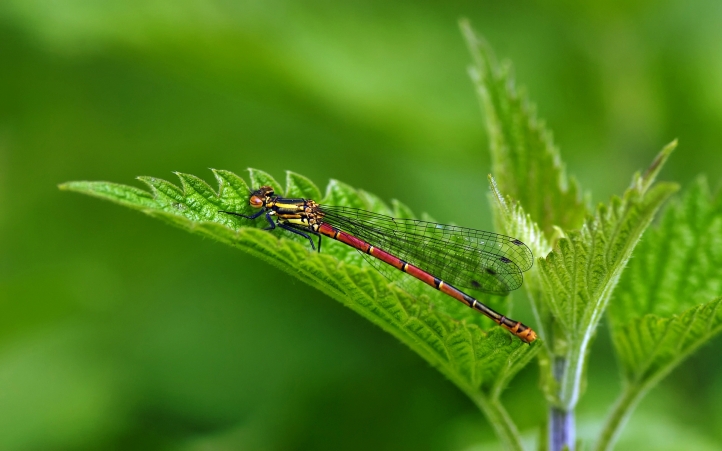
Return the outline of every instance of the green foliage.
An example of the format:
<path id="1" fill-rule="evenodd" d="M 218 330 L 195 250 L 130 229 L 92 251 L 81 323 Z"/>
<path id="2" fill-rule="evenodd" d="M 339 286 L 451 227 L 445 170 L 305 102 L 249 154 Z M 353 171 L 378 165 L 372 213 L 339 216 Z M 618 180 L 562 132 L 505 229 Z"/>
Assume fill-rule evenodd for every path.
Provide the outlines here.
<path id="1" fill-rule="evenodd" d="M 640 384 L 665 374 L 690 352 L 717 333 L 722 326 L 722 312 L 718 310 L 722 288 L 722 202 L 719 195 L 712 199 L 705 179 L 699 179 L 680 201 L 674 203 L 661 218 L 660 225 L 651 230 L 637 252 L 620 284 L 620 290 L 609 310 L 613 338 L 627 381 Z"/>
<path id="2" fill-rule="evenodd" d="M 567 179 L 558 148 L 554 145 L 551 134 L 536 116 L 535 110 L 523 92 L 516 89 L 510 64 L 499 65 L 490 48 L 482 38 L 476 35 L 467 21 L 461 21 L 461 27 L 474 62 L 469 72 L 477 91 L 486 122 L 495 179 L 491 180 L 497 227 L 529 244 L 536 257 L 545 256 L 550 252 L 562 229 L 573 230 L 581 226 L 587 213 L 586 204 L 581 200 L 577 181 Z M 537 264 L 527 276 L 525 285 L 536 319 L 536 332 L 547 341 L 540 359 L 542 369 L 543 387 L 548 399 L 555 404 L 563 403 L 556 382 L 562 375 L 552 375 L 552 355 L 568 352 L 572 349 L 559 340 L 552 339 L 557 317 L 553 310 L 558 305 L 549 299 L 552 294 L 543 282 Z M 579 377 L 570 383 L 576 387 L 571 392 L 576 393 L 581 381 Z M 592 331 L 598 318 L 588 325 Z"/>
<path id="3" fill-rule="evenodd" d="M 322 253 L 311 251 L 307 239 L 281 231 L 267 232 L 264 218 L 252 221 L 219 213 L 222 209 L 250 215 L 249 186 L 271 185 L 283 196 L 311 198 L 326 204 L 350 206 L 397 217 L 413 218 L 417 215 L 398 201 L 389 206 L 375 196 L 334 180 L 329 183 L 324 194 L 308 179 L 289 171 L 284 188 L 265 172 L 249 169 L 250 184 L 229 171 L 214 170 L 218 191 L 197 177 L 179 173 L 180 186 L 153 177 L 139 177 L 151 191 L 107 182 L 69 182 L 60 188 L 99 197 L 137 210 L 194 233 L 209 237 L 255 256 L 317 288 L 399 339 L 441 372 L 470 397 L 487 416 L 508 449 L 522 449 L 520 435 L 499 398 L 513 376 L 537 354 L 542 370 L 542 387 L 552 408 L 572 415 L 586 382 L 584 372 L 595 332 L 608 305 L 612 338 L 625 382 L 624 390 L 611 412 L 597 448 L 609 449 L 640 397 L 689 354 L 722 330 L 722 200 L 711 196 L 703 179 L 696 183 L 682 200 L 672 205 L 646 239 L 641 238 L 663 203 L 677 191 L 677 184 L 654 181 L 675 147 L 676 141 L 663 149 L 644 174 L 634 174 L 630 187 L 621 195 L 591 211 L 582 200 L 576 181 L 567 179 L 558 149 L 524 95 L 516 92 L 509 65 L 500 68 L 487 45 L 461 22 L 476 65 L 470 70 L 485 112 L 496 178 L 489 177 L 498 227 L 529 244 L 537 259 L 525 282 L 543 346 L 526 346 L 486 319 L 437 292 L 411 284 L 400 272 L 390 281 L 369 266 L 353 248 L 326 239 Z M 487 296 L 479 300 L 498 306 L 499 299 Z M 551 444 L 555 450 L 572 444 Z"/>
<path id="4" fill-rule="evenodd" d="M 511 447 L 518 448 L 518 436 L 498 399 L 511 378 L 529 362 L 538 349 L 537 345 L 527 346 L 480 315 L 461 315 L 463 319 L 449 313 L 457 312 L 458 306 L 444 307 L 455 302 L 432 290 L 416 297 L 392 284 L 375 270 L 369 267 L 356 251 L 345 245 L 326 240 L 322 253 L 312 252 L 306 239 L 277 230 L 274 234 L 259 229 L 268 225 L 264 218 L 252 221 L 223 214 L 218 210 L 227 210 L 250 214 L 252 209 L 248 204 L 249 186 L 239 177 L 227 171 L 213 170 L 219 187 L 217 192 L 202 180 L 194 176 L 180 173 L 181 187 L 154 177 L 139 177 L 152 191 L 147 192 L 134 187 L 107 182 L 71 182 L 61 185 L 61 189 L 79 192 L 112 201 L 165 221 L 170 224 L 235 247 L 272 264 L 324 292 L 396 337 L 437 368 L 466 393 L 492 418 L 497 429 Z M 393 211 L 373 196 L 332 180 L 321 203 L 352 206 L 387 214 L 414 215 L 404 206 L 397 202 Z M 289 172 L 285 189 L 278 191 L 292 197 L 318 197 L 319 191 L 314 184 L 302 176 Z M 250 169 L 251 186 L 269 185 L 279 189 L 281 185 L 265 172 Z"/>
<path id="5" fill-rule="evenodd" d="M 610 306 L 609 315 L 613 326 L 620 326 L 642 316 L 650 314 L 667 317 L 706 302 L 719 295 L 722 289 L 722 195 L 712 196 L 705 179 L 700 177 L 687 189 L 682 198 L 673 200 L 660 218 L 658 225 L 651 228 L 640 245 L 620 282 L 620 291 Z"/>
<path id="6" fill-rule="evenodd" d="M 711 196 L 705 179 L 699 178 L 682 199 L 675 202 L 665 211 L 658 226 L 650 230 L 636 252 L 619 284 L 619 291 L 609 309 L 612 338 L 625 381 L 624 391 L 609 417 L 598 449 L 610 449 L 630 410 L 649 389 L 683 361 L 688 356 L 722 330 L 722 242 L 722 196 Z"/>
<path id="7" fill-rule="evenodd" d="M 719 200 L 712 200 L 704 182 L 695 185 L 683 202 L 668 210 L 660 226 L 647 241 L 640 239 L 664 202 L 678 190 L 676 184 L 653 182 L 676 145 L 675 141 L 663 149 L 644 174 L 636 174 L 624 194 L 589 212 L 579 198 L 579 190 L 575 181 L 567 181 L 559 153 L 547 131 L 523 94 L 517 93 L 509 65 L 499 66 L 488 46 L 474 34 L 467 22 L 461 23 L 475 63 L 470 71 L 478 92 L 485 115 L 495 176 L 490 178 L 498 227 L 528 243 L 539 260 L 526 279 L 525 287 L 537 319 L 536 330 L 544 340 L 544 352 L 539 354 L 542 371 L 542 387 L 552 408 L 572 416 L 585 384 L 585 369 L 595 331 L 614 293 L 616 297 L 610 309 L 612 337 L 625 378 L 625 389 L 610 416 L 599 444 L 599 449 L 608 449 L 641 396 L 689 354 L 720 331 L 722 318 L 720 310 L 722 282 L 722 223 Z M 553 442 L 548 445 L 554 450 L 575 444 Z M 551 424 L 551 430 L 569 425 Z M 573 438 L 573 430 L 562 434 Z M 629 271 L 622 275 L 629 263 Z"/>
<path id="8" fill-rule="evenodd" d="M 553 351 L 566 357 L 568 363 L 561 378 L 557 402 L 565 408 L 571 408 L 578 401 L 584 358 L 593 335 L 622 272 L 643 233 L 664 201 L 678 189 L 674 184 L 662 183 L 652 186 L 652 182 L 664 162 L 674 148 L 674 144 L 664 149 L 645 176 L 635 175 L 632 185 L 621 198 L 613 198 L 609 206 L 600 205 L 594 216 L 587 219 L 580 231 L 572 231 L 557 243 L 553 252 L 539 262 L 544 294 L 544 301 L 554 316 L 558 333 L 555 338 L 561 342 Z"/>
<path id="9" fill-rule="evenodd" d="M 469 71 L 478 93 L 485 116 L 495 177 L 503 193 L 520 202 L 545 233 L 551 235 L 555 226 L 570 229 L 578 228 L 584 219 L 586 208 L 580 198 L 580 190 L 576 180 L 567 178 L 558 149 L 554 144 L 551 133 L 537 117 L 534 106 L 530 104 L 524 93 L 515 89 L 510 63 L 500 67 L 487 43 L 474 33 L 468 21 L 461 21 L 461 27 L 474 62 Z"/>
<path id="10" fill-rule="evenodd" d="M 693 351 L 722 330 L 722 311 L 720 307 L 722 298 L 717 297 L 712 301 L 690 308 L 672 316 L 666 317 L 651 314 L 635 319 L 631 322 L 614 328 L 613 333 L 614 342 L 628 383 L 641 385 L 665 375 Z"/>
<path id="11" fill-rule="evenodd" d="M 508 235 L 516 237 L 520 239 L 529 246 L 535 256 L 545 255 L 552 249 L 549 241 L 536 222 L 525 211 L 519 202 L 514 200 L 509 196 L 504 196 L 501 192 L 494 178 L 489 175 L 489 180 L 493 198 L 497 202 L 494 206 L 500 224 L 499 228 L 503 229 Z"/>

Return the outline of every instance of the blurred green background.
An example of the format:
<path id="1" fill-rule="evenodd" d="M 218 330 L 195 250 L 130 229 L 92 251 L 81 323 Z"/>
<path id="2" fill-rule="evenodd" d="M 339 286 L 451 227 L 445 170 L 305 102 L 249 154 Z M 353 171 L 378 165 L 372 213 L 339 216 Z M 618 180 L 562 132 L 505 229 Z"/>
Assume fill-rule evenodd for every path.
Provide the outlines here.
<path id="1" fill-rule="evenodd" d="M 137 174 L 173 179 L 172 171 L 190 172 L 211 181 L 210 167 L 242 172 L 251 165 L 283 179 L 286 169 L 306 175 L 323 188 L 329 177 L 405 203 L 440 220 L 480 228 L 492 227 L 487 202 L 488 146 L 475 93 L 465 71 L 470 61 L 456 21 L 465 15 L 503 58 L 513 59 L 518 77 L 553 131 L 570 171 L 599 202 L 626 188 L 633 171 L 645 167 L 664 144 L 678 137 L 681 144 L 661 178 L 686 183 L 705 170 L 716 187 L 722 162 L 722 4 L 718 1 L 570 1 L 390 2 L 375 0 L 336 2 L 157 0 L 96 1 L 2 0 L 0 12 L 0 450 L 176 449 L 181 450 L 454 450 L 499 449 L 491 428 L 472 403 L 416 355 L 327 296 L 248 256 L 108 203 L 58 190 L 56 184 L 71 180 L 107 180 L 134 185 Z M 618 449 L 719 449 L 722 432 L 722 341 L 718 339 L 684 364 L 643 401 L 624 433 Z M 580 437 L 594 437 L 618 387 L 616 366 L 603 324 L 595 344 L 587 393 L 579 408 Z M 531 441 L 546 416 L 534 364 L 515 379 L 504 399 L 525 434 Z M 448 199 L 461 191 L 479 207 L 461 210 Z"/>

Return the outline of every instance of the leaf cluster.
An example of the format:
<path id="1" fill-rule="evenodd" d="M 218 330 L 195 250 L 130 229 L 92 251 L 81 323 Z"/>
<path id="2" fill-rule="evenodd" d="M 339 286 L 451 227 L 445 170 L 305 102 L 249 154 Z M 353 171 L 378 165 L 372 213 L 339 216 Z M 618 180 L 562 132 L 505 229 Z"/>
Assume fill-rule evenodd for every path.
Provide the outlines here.
<path id="1" fill-rule="evenodd" d="M 522 449 L 519 433 L 499 398 L 511 379 L 537 355 L 542 371 L 542 387 L 552 408 L 572 413 L 584 389 L 590 345 L 605 311 L 626 387 L 611 411 L 597 449 L 609 449 L 639 399 L 661 378 L 722 329 L 722 200 L 710 193 L 703 178 L 663 212 L 659 225 L 644 233 L 661 207 L 677 190 L 676 184 L 654 181 L 677 143 L 665 147 L 644 173 L 634 175 L 630 186 L 622 195 L 592 209 L 576 181 L 566 176 L 561 157 L 550 134 L 523 92 L 516 90 L 510 66 L 497 64 L 488 46 L 462 21 L 462 27 L 475 62 L 470 71 L 486 117 L 495 178 L 490 178 L 496 223 L 502 231 L 529 244 L 538 260 L 524 283 L 541 339 L 528 347 L 486 319 L 437 292 L 410 284 L 399 276 L 388 280 L 372 268 L 353 248 L 326 239 L 322 253 L 313 252 L 305 239 L 291 234 L 264 231 L 265 220 L 251 221 L 223 214 L 221 210 L 250 214 L 249 189 L 268 184 L 283 196 L 314 199 L 324 204 L 354 207 L 396 217 L 417 217 L 399 201 L 388 205 L 375 196 L 332 179 L 323 193 L 307 178 L 288 171 L 284 187 L 263 171 L 249 169 L 249 183 L 229 171 L 213 170 L 217 188 L 192 175 L 177 173 L 180 186 L 155 177 L 138 177 L 149 189 L 107 182 L 78 181 L 62 184 L 60 188 L 109 200 L 184 229 L 234 247 L 275 266 L 323 292 L 390 333 L 439 370 L 470 397 L 488 417 L 508 449 Z M 498 306 L 498 300 L 484 295 L 479 300 Z"/>
<path id="2" fill-rule="evenodd" d="M 213 170 L 218 186 L 217 190 L 195 176 L 177 173 L 181 186 L 153 177 L 138 177 L 151 191 L 115 183 L 81 181 L 62 184 L 61 189 L 79 192 L 121 204 L 186 230 L 230 245 L 257 257 L 317 288 L 393 335 L 439 370 L 471 397 L 487 415 L 497 419 L 494 423 L 501 436 L 517 434 L 508 421 L 499 397 L 511 378 L 533 358 L 539 347 L 525 345 L 486 319 L 435 291 L 401 287 L 379 274 L 353 249 L 340 243 L 330 242 L 324 244 L 322 253 L 312 251 L 306 239 L 285 233 L 270 233 L 261 229 L 267 226 L 266 220 L 251 221 L 222 214 L 220 210 L 233 211 L 248 215 L 252 213 L 249 203 L 249 186 L 243 179 L 228 171 Z M 285 187 L 262 171 L 251 169 L 249 173 L 250 187 L 269 185 L 285 196 L 318 199 L 324 204 L 350 206 L 397 217 L 414 217 L 413 213 L 398 201 L 391 208 L 374 195 L 331 180 L 322 198 L 318 188 L 305 177 L 288 171 Z"/>
<path id="3" fill-rule="evenodd" d="M 567 178 L 558 149 L 524 93 L 516 90 L 510 66 L 498 64 L 486 42 L 476 36 L 466 21 L 461 25 L 474 60 L 470 73 L 484 110 L 495 174 L 492 185 L 498 227 L 530 244 L 539 259 L 525 285 L 537 318 L 538 333 L 545 340 L 543 351 L 539 354 L 545 393 L 552 408 L 571 416 L 586 384 L 585 367 L 597 327 L 607 311 L 612 339 L 624 380 L 624 390 L 610 413 L 596 449 L 609 449 L 640 397 L 687 356 L 720 331 L 722 280 L 720 261 L 722 214 L 719 197 L 712 196 L 701 178 L 681 200 L 676 200 L 662 214 L 659 225 L 642 237 L 663 204 L 678 190 L 677 184 L 654 181 L 676 146 L 675 141 L 662 150 L 643 174 L 635 174 L 626 192 L 593 209 L 581 197 L 578 182 Z M 556 444 L 552 441 L 548 445 L 555 450 L 575 443 Z"/>

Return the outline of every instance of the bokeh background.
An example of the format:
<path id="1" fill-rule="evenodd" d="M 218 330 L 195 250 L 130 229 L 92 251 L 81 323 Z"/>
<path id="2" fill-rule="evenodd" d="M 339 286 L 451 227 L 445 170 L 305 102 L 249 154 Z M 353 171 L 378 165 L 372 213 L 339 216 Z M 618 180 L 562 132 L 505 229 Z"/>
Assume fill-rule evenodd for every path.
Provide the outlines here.
<path id="1" fill-rule="evenodd" d="M 58 190 L 56 184 L 71 180 L 107 180 L 134 185 L 137 174 L 173 179 L 172 171 L 191 172 L 212 182 L 209 166 L 242 173 L 247 166 L 262 169 L 283 180 L 286 169 L 310 176 L 322 189 L 331 177 L 430 213 L 439 221 L 491 228 L 487 199 L 488 147 L 475 92 L 465 72 L 470 60 L 456 22 L 466 16 L 502 57 L 513 59 L 518 77 L 553 131 L 569 169 L 599 202 L 626 188 L 633 171 L 645 167 L 664 144 L 678 137 L 681 145 L 660 177 L 685 184 L 703 171 L 717 187 L 722 165 L 722 4 L 718 1 L 453 1 L 449 2 L 146 0 L 3 0 L 0 4 L 0 450 L 176 449 L 181 450 L 456 450 L 499 449 L 490 427 L 468 399 L 408 349 L 323 294 L 249 256 L 108 203 Z M 718 449 L 722 438 L 722 341 L 718 339 L 686 362 L 643 401 L 624 433 L 618 449 Z M 620 385 L 604 324 L 594 345 L 588 389 L 579 409 L 580 436 L 593 438 Z M 504 399 L 527 438 L 533 440 L 545 415 L 534 363 L 514 380 Z M 460 209 L 452 200 L 461 193 L 476 207 Z"/>

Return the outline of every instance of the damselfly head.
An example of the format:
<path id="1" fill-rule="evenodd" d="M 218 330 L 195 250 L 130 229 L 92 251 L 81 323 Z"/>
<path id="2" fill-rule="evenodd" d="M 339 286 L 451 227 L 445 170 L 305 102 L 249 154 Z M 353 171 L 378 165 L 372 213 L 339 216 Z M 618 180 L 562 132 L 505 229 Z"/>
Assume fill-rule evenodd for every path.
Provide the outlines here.
<path id="1" fill-rule="evenodd" d="M 263 207 L 266 203 L 268 199 L 274 195 L 274 189 L 269 186 L 261 186 L 260 188 L 252 192 L 249 201 L 250 205 L 255 208 L 259 208 Z"/>

